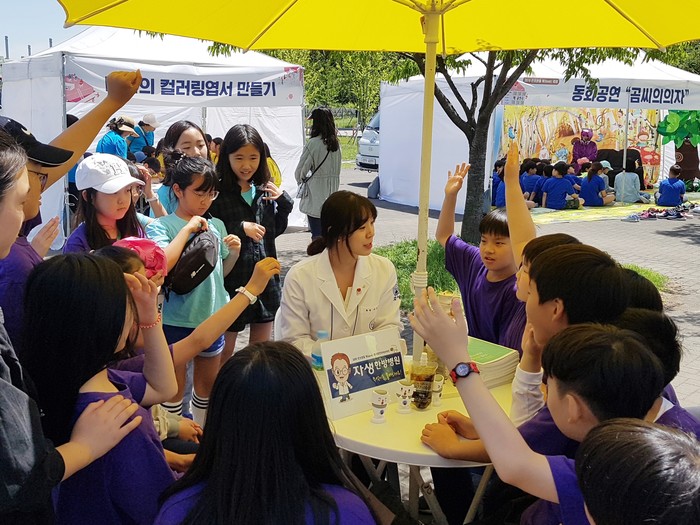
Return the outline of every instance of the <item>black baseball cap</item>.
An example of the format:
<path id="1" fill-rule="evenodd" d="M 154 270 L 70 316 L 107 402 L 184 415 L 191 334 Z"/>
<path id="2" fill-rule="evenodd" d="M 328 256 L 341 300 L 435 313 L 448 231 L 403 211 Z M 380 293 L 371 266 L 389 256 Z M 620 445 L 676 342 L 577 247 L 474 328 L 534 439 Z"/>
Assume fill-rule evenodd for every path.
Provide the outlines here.
<path id="1" fill-rule="evenodd" d="M 73 152 L 68 150 L 48 145 L 40 142 L 20 123 L 8 117 L 0 116 L 0 128 L 13 137 L 16 141 L 25 151 L 29 159 L 40 164 L 45 167 L 53 167 L 62 165 L 72 157 Z"/>

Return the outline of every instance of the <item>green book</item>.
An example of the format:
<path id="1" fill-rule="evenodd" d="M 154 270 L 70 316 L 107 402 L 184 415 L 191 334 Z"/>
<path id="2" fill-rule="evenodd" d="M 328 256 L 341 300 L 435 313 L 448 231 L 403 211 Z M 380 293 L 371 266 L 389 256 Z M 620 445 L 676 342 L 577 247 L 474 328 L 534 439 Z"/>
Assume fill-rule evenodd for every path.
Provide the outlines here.
<path id="1" fill-rule="evenodd" d="M 470 336 L 468 348 L 471 359 L 478 364 L 485 364 L 495 362 L 505 358 L 512 359 L 512 355 L 515 354 L 516 363 L 518 354 L 515 350 L 482 340 Z"/>

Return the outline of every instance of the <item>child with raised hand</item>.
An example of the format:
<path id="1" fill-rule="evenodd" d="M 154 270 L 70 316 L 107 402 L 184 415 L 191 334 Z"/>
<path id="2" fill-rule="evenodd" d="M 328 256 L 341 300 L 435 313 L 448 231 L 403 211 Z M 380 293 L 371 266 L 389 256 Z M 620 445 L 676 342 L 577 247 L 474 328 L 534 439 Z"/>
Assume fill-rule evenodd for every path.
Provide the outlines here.
<path id="1" fill-rule="evenodd" d="M 268 341 L 251 345 L 237 352 L 224 365 L 215 382 L 205 431 L 199 451 L 192 466 L 185 475 L 163 495 L 163 503 L 154 525 L 186 524 L 263 523 L 269 524 L 326 523 L 368 525 L 376 523 L 364 499 L 348 488 L 348 468 L 340 458 L 326 416 L 320 391 L 310 365 L 302 353 L 289 343 Z"/>
<path id="2" fill-rule="evenodd" d="M 603 170 L 602 164 L 598 162 L 593 162 L 586 175 L 581 182 L 580 197 L 585 201 L 587 206 L 603 206 L 612 204 L 615 200 L 615 195 L 607 195 L 605 182 L 600 175 Z"/>
<path id="3" fill-rule="evenodd" d="M 213 166 L 208 160 L 198 157 L 188 157 L 181 151 L 165 151 L 169 176 L 172 183 L 171 190 L 179 203 L 174 213 L 157 219 L 147 227 L 147 233 L 166 253 L 169 271 L 175 265 L 190 237 L 201 230 L 211 230 L 220 242 L 219 253 L 220 259 L 213 271 L 205 280 L 189 293 L 182 295 L 171 293 L 163 308 L 164 331 L 170 345 L 190 335 L 196 327 L 228 302 L 229 296 L 224 287 L 224 277 L 230 272 L 237 260 L 240 248 L 240 240 L 236 235 L 228 234 L 223 223 L 217 218 L 203 219 L 211 204 L 218 196 L 216 175 Z M 219 368 L 224 339 L 221 332 L 208 348 L 194 358 L 194 385 L 192 413 L 196 422 L 203 426 L 210 391 Z M 176 366 L 179 387 L 176 397 L 164 405 L 169 411 L 181 415 L 185 384 L 185 366 Z"/>
<path id="4" fill-rule="evenodd" d="M 622 523 L 653 523 L 659 525 L 688 525 L 700 523 L 700 442 L 685 433 L 641 420 L 620 418 L 605 421 L 590 431 L 579 449 L 576 459 L 576 474 L 582 492 L 589 521 L 598 525 L 618 525 Z"/>
<path id="5" fill-rule="evenodd" d="M 445 266 L 455 279 L 461 293 L 465 311 L 471 327 L 473 327 L 472 336 L 495 343 L 499 342 L 512 318 L 518 305 L 515 295 L 515 274 L 517 270 L 511 249 L 505 210 L 499 209 L 492 211 L 483 218 L 479 226 L 481 237 L 479 248 L 469 245 L 454 234 L 456 198 L 470 167 L 464 163 L 456 166 L 454 174 L 449 171 L 445 191 L 445 195 L 435 234 L 436 239 L 445 249 Z"/>
<path id="6" fill-rule="evenodd" d="M 41 424 L 47 436 L 58 445 L 67 442 L 75 421 L 93 401 L 107 401 L 118 394 L 148 407 L 173 396 L 177 388 L 171 357 L 161 328 L 157 305 L 157 286 L 140 274 L 124 275 L 116 263 L 88 254 L 69 254 L 54 257 L 40 264 L 31 274 L 27 285 L 25 327 L 25 361 L 36 387 L 39 405 L 43 413 Z M 136 413 L 143 418 L 136 430 L 104 456 L 62 483 L 55 500 L 56 524 L 93 523 L 152 523 L 157 507 L 157 497 L 174 479 L 147 411 L 140 407 Z M 136 325 L 143 332 L 145 353 L 142 373 L 116 371 L 108 366 L 131 348 L 130 340 Z"/>
<path id="7" fill-rule="evenodd" d="M 232 296 L 248 281 L 257 262 L 267 257 L 276 257 L 275 239 L 285 231 L 294 202 L 288 194 L 270 181 L 264 142 L 256 129 L 246 123 L 233 126 L 227 133 L 221 145 L 216 168 L 221 185 L 219 198 L 212 204 L 211 214 L 223 221 L 229 231 L 239 236 L 241 240 L 241 259 L 225 280 L 226 291 Z M 226 346 L 222 360 L 228 359 L 234 350 L 238 332 L 250 325 L 250 343 L 271 339 L 272 324 L 281 301 L 281 286 L 279 277 L 275 276 L 257 300 L 252 299 L 249 307 L 226 331 Z"/>
<path id="8" fill-rule="evenodd" d="M 548 403 L 556 425 L 570 439 L 581 441 L 592 428 L 602 421 L 616 417 L 644 417 L 662 391 L 664 384 L 662 365 L 636 333 L 600 325 L 586 324 L 568 328 L 551 338 L 543 352 L 543 366 L 548 378 Z M 573 461 L 561 456 L 544 456 L 532 450 L 486 388 L 465 347 L 467 327 L 457 302 L 453 300 L 454 320 L 442 311 L 434 291 L 430 289 L 415 301 L 415 312 L 410 318 L 412 326 L 431 346 L 447 366 L 474 424 L 501 479 L 545 500 L 560 504 L 560 522 L 565 525 L 587 523 L 582 498 L 576 483 Z M 424 436 L 432 431 L 429 425 L 424 431 Z"/>
<path id="9" fill-rule="evenodd" d="M 131 176 L 125 160 L 110 154 L 95 154 L 81 161 L 76 172 L 76 185 L 81 194 L 76 220 L 79 224 L 67 241 L 63 249 L 63 253 L 87 252 L 106 246 L 123 237 L 145 237 L 144 230 L 138 220 L 132 197 L 132 189 L 136 186 L 142 187 L 144 182 Z"/>

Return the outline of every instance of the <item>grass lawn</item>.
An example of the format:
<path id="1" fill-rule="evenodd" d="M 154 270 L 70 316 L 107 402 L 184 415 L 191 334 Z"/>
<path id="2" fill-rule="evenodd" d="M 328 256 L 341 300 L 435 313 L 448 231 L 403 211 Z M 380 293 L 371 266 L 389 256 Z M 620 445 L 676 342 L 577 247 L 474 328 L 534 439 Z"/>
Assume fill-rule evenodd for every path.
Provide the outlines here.
<path id="1" fill-rule="evenodd" d="M 356 141 L 350 137 L 340 136 L 339 138 L 342 154 L 342 161 L 355 161 L 358 150 L 358 146 Z"/>

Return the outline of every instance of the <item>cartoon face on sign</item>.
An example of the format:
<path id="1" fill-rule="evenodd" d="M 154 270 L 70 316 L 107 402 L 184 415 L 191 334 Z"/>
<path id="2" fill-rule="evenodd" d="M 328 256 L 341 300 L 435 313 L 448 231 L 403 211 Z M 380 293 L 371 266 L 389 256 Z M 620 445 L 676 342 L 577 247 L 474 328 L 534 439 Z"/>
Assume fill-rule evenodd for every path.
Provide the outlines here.
<path id="1" fill-rule="evenodd" d="M 347 381 L 350 375 L 350 358 L 344 353 L 333 354 L 331 358 L 331 367 L 332 373 L 336 381 L 331 386 L 337 391 L 340 396 L 340 403 L 350 399 L 349 391 L 354 387 Z"/>

